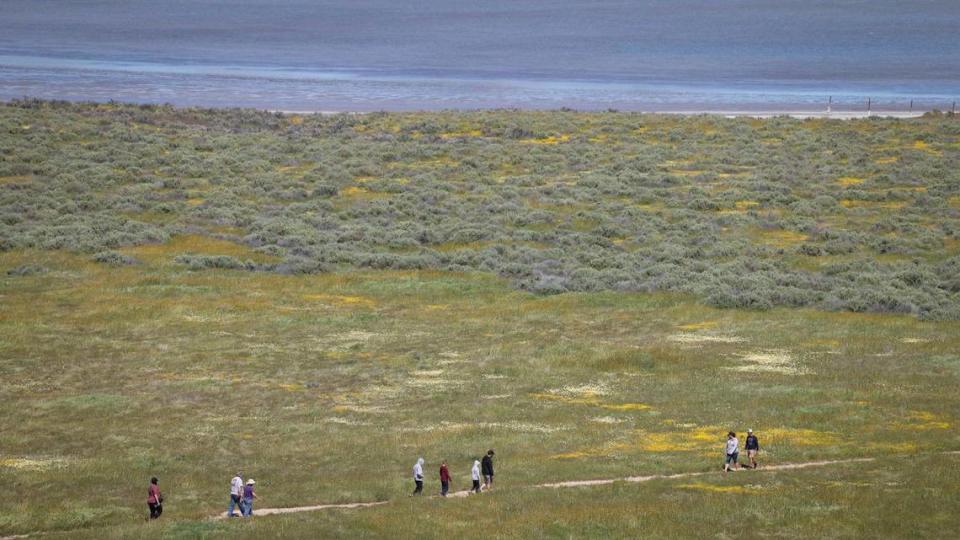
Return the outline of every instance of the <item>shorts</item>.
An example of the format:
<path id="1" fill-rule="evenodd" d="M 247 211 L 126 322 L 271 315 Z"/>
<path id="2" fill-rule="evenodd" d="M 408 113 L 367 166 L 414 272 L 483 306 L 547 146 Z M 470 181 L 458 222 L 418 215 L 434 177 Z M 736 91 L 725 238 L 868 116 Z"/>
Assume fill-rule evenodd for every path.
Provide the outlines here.
<path id="1" fill-rule="evenodd" d="M 734 453 L 726 455 L 726 464 L 735 463 L 737 463 L 739 454 L 738 452 L 734 452 Z"/>
<path id="2" fill-rule="evenodd" d="M 484 479 L 487 484 L 489 484 L 493 482 L 494 476 L 495 475 L 484 475 Z"/>
<path id="3" fill-rule="evenodd" d="M 748 452 L 748 457 L 752 458 L 756 456 L 758 452 L 758 450 L 756 449 L 749 449 Z"/>

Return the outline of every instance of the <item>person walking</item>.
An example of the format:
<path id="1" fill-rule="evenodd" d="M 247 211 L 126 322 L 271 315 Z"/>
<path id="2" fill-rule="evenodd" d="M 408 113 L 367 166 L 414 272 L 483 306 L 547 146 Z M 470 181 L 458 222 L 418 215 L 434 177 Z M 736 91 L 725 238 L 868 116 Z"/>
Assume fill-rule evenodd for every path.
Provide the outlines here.
<path id="1" fill-rule="evenodd" d="M 440 495 L 446 498 L 449 489 L 451 478 L 448 468 L 447 462 L 443 460 L 440 467 L 439 473 L 441 485 L 441 491 Z"/>
<path id="2" fill-rule="evenodd" d="M 473 466 L 471 470 L 472 484 L 471 492 L 480 494 L 481 490 L 480 480 L 481 478 L 481 462 L 475 458 Z"/>
<path id="3" fill-rule="evenodd" d="M 736 436 L 735 432 L 730 431 L 728 434 L 728 438 L 725 447 L 726 458 L 724 466 L 724 474 L 732 468 L 735 470 L 738 465 L 739 446 L 739 442 Z M 730 467 L 732 463 L 734 467 Z"/>
<path id="4" fill-rule="evenodd" d="M 234 507 L 239 508 L 242 515 L 242 510 L 243 506 L 241 498 L 243 493 L 244 483 L 242 477 L 242 473 L 238 471 L 231 481 L 230 494 L 230 500 L 227 515 L 227 517 L 237 517 L 237 514 L 234 514 Z"/>
<path id="5" fill-rule="evenodd" d="M 243 503 L 241 507 L 242 516 L 248 517 L 252 516 L 254 499 L 259 499 L 254 489 L 255 483 L 255 479 L 248 479 L 243 489 Z"/>
<path id="6" fill-rule="evenodd" d="M 411 495 L 418 495 L 422 494 L 423 486 L 423 478 L 424 480 L 423 469 L 424 460 L 421 456 L 417 461 L 413 468 L 413 476 L 415 483 L 415 489 Z"/>
<path id="7" fill-rule="evenodd" d="M 162 513 L 162 504 L 163 498 L 158 485 L 158 479 L 152 476 L 148 490 L 148 497 L 147 502 L 150 514 L 149 515 L 149 519 L 158 519 Z"/>
<path id="8" fill-rule="evenodd" d="M 756 459 L 759 449 L 759 442 L 752 429 L 748 429 L 748 434 L 745 441 L 745 447 L 748 453 L 748 458 L 750 462 L 750 468 L 756 469 L 758 466 Z"/>
<path id="9" fill-rule="evenodd" d="M 483 458 L 481 466 L 482 466 L 482 472 L 484 479 L 484 490 L 492 489 L 493 485 L 494 476 L 493 457 L 496 453 L 491 448 Z"/>

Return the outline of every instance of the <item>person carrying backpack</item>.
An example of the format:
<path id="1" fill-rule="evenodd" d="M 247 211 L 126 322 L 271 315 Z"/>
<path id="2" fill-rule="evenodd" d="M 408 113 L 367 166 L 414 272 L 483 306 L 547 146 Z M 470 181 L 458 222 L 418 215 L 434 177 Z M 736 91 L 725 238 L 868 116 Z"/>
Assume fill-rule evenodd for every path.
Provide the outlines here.
<path id="1" fill-rule="evenodd" d="M 747 450 L 751 468 L 755 469 L 759 466 L 756 461 L 756 457 L 759 450 L 759 444 L 758 439 L 754 434 L 752 429 L 748 429 L 748 434 L 745 443 L 745 447 Z"/>

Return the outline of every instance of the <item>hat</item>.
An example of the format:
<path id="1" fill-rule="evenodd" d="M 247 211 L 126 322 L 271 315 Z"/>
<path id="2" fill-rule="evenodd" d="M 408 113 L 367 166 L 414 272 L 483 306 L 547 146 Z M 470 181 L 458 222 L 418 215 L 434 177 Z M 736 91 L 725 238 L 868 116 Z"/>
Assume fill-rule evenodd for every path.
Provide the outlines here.
<path id="1" fill-rule="evenodd" d="M 752 429 L 748 429 L 747 431 L 748 433 L 752 433 L 753 431 Z"/>
<path id="2" fill-rule="evenodd" d="M 255 484 L 255 480 L 251 479 L 249 479 L 246 484 L 249 485 L 253 485 Z"/>

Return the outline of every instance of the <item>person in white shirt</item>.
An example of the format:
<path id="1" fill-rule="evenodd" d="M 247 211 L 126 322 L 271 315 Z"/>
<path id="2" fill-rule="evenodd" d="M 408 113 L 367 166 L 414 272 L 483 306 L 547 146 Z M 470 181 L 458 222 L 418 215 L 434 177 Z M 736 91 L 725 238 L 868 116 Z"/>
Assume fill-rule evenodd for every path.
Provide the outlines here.
<path id="1" fill-rule="evenodd" d="M 726 458 L 724 468 L 725 473 L 732 468 L 735 470 L 738 465 L 739 443 L 735 433 L 731 431 L 728 434 L 728 438 L 725 447 Z"/>
<path id="2" fill-rule="evenodd" d="M 423 486 L 423 478 L 424 480 L 423 469 L 424 460 L 421 456 L 417 461 L 413 468 L 413 475 L 416 487 L 412 495 L 418 495 L 422 494 Z"/>
<path id="3" fill-rule="evenodd" d="M 238 517 L 234 512 L 234 508 L 236 507 L 240 508 L 242 513 L 241 497 L 244 484 L 242 477 L 242 473 L 238 471 L 235 476 L 231 481 L 230 496 L 230 500 L 227 517 Z"/>
<path id="4" fill-rule="evenodd" d="M 472 482 L 473 482 L 471 492 L 480 493 L 481 489 L 480 482 L 481 474 L 480 465 L 481 465 L 480 461 L 475 459 L 471 472 Z"/>

